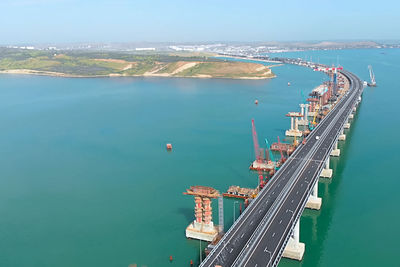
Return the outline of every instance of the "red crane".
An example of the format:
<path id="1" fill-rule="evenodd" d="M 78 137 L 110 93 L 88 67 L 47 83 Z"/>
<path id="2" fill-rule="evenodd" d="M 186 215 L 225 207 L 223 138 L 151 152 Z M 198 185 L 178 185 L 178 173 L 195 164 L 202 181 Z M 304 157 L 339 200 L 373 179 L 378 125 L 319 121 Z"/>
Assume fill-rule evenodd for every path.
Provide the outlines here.
<path id="1" fill-rule="evenodd" d="M 254 119 L 252 119 L 252 134 L 254 147 L 255 157 L 257 162 L 262 162 L 262 151 L 260 154 L 260 148 L 259 146 L 257 134 L 254 122 Z"/>
<path id="2" fill-rule="evenodd" d="M 278 148 L 279 146 L 279 150 L 281 157 L 280 161 L 282 165 L 286 160 L 286 159 L 283 154 L 282 150 L 282 146 L 279 145 Z M 278 144 L 281 144 L 280 141 L 279 135 L 277 138 L 278 140 Z"/>
<path id="3" fill-rule="evenodd" d="M 260 151 L 257 134 L 255 126 L 254 119 L 252 119 L 252 133 L 254 148 L 256 160 L 257 162 L 261 163 L 263 158 L 262 157 L 262 151 Z M 264 186 L 264 178 L 261 170 L 258 170 L 259 180 L 259 184 L 260 188 L 263 188 Z"/>

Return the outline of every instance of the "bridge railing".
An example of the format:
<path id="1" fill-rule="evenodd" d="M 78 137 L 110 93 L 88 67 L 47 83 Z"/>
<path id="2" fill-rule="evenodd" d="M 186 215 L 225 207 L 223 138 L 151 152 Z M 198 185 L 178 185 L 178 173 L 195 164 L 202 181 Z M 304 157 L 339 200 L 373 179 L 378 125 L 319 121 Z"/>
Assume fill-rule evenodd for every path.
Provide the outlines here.
<path id="1" fill-rule="evenodd" d="M 330 155 L 334 147 L 336 142 L 337 142 L 340 131 L 337 131 L 334 138 L 333 138 L 329 148 L 320 163 L 320 166 L 318 167 L 318 171 L 313 179 L 311 183 L 309 183 L 307 193 L 303 195 L 300 204 L 296 209 L 294 213 L 294 220 L 291 219 L 292 223 L 284 235 L 285 237 L 280 249 L 278 252 L 277 256 L 271 266 L 277 266 L 279 262 L 285 248 L 288 242 L 296 224 L 300 218 L 305 208 L 305 206 L 311 194 L 311 192 L 315 185 L 318 181 L 322 171 L 324 167 L 325 162 Z M 343 128 L 346 120 L 352 112 L 352 111 L 358 100 L 357 99 L 361 92 L 359 91 L 355 93 L 353 102 L 348 112 L 340 115 L 344 115 L 345 119 L 341 121 L 339 129 Z M 348 77 L 347 77 L 350 82 L 352 80 Z"/>

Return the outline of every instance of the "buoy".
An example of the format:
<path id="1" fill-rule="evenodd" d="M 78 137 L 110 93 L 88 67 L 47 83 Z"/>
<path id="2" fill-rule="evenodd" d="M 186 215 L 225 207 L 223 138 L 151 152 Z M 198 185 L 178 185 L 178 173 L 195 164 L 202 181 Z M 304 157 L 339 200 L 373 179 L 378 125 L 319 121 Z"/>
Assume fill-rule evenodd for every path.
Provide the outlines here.
<path id="1" fill-rule="evenodd" d="M 258 104 L 258 100 L 255 100 L 255 104 L 257 105 Z"/>
<path id="2" fill-rule="evenodd" d="M 173 260 L 173 257 L 171 255 L 169 258 L 170 262 L 174 261 Z"/>
<path id="3" fill-rule="evenodd" d="M 190 266 L 192 267 L 193 265 L 193 260 L 190 260 Z"/>
<path id="4" fill-rule="evenodd" d="M 166 145 L 167 150 L 172 150 L 172 144 L 169 143 L 167 144 Z"/>
<path id="5" fill-rule="evenodd" d="M 289 87 L 291 85 L 289 81 L 288 84 Z"/>

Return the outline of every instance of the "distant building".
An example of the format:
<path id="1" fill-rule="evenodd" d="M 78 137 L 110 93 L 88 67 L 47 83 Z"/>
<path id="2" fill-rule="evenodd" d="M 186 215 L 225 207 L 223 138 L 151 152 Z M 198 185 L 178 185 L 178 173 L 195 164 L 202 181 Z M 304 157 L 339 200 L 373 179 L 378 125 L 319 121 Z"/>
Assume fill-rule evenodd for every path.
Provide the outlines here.
<path id="1" fill-rule="evenodd" d="M 153 51 L 157 50 L 153 47 L 150 47 L 146 48 L 135 48 L 136 51 Z"/>

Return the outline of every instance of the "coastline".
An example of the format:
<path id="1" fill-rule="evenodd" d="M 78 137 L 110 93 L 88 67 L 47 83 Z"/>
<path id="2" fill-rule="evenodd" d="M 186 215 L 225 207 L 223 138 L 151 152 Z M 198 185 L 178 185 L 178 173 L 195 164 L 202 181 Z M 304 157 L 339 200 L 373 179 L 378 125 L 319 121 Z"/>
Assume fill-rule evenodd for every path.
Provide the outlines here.
<path id="1" fill-rule="evenodd" d="M 102 78 L 125 77 L 156 77 L 179 78 L 185 78 L 220 79 L 246 80 L 259 80 L 275 78 L 277 76 L 271 72 L 272 74 L 271 76 L 259 77 L 252 77 L 248 76 L 238 77 L 215 77 L 211 75 L 202 75 L 200 74 L 191 76 L 175 75 L 167 73 L 146 73 L 138 75 L 131 75 L 125 74 L 113 73 L 102 75 L 79 75 L 62 73 L 60 72 L 42 71 L 27 69 L 11 69 L 9 70 L 1 70 L 0 74 L 7 74 L 28 75 L 49 76 L 53 77 L 74 78 Z"/>
<path id="2" fill-rule="evenodd" d="M 227 55 L 218 55 L 213 57 L 218 58 L 222 57 L 226 58 L 229 58 L 245 60 L 250 60 L 258 62 L 279 63 L 275 65 L 269 65 L 267 66 L 268 68 L 281 66 L 285 64 L 283 64 L 281 63 L 276 61 L 268 60 L 253 58 L 240 57 Z"/>

